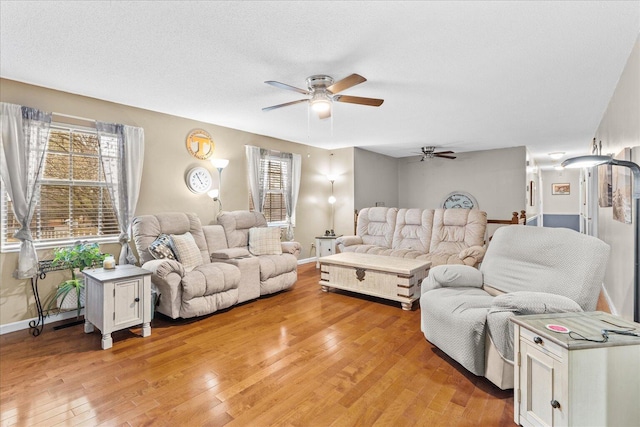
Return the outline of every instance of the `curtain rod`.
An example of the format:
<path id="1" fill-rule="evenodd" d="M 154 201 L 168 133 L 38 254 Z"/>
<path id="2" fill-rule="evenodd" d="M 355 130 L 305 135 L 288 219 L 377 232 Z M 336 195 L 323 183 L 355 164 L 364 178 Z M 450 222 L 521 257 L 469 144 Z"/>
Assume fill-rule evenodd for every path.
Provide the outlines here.
<path id="1" fill-rule="evenodd" d="M 89 122 L 90 122 L 95 125 L 96 120 L 94 119 L 77 116 L 60 113 L 56 112 L 52 112 L 52 115 L 67 118 Z"/>

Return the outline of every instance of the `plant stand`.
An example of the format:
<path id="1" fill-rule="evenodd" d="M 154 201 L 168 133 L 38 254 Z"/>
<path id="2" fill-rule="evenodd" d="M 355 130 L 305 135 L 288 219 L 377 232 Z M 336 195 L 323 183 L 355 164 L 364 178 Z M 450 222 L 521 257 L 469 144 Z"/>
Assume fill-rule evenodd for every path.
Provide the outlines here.
<path id="1" fill-rule="evenodd" d="M 36 320 L 31 320 L 29 323 L 29 332 L 35 337 L 39 336 L 43 330 L 45 321 L 46 314 L 44 312 L 38 289 L 38 279 L 45 280 L 47 272 L 65 270 L 68 268 L 61 265 L 54 265 L 52 260 L 43 260 L 38 262 L 38 274 L 34 277 L 31 278 L 31 284 L 36 306 L 38 316 Z M 81 324 L 85 321 L 81 320 L 78 320 L 76 321 L 70 322 L 60 325 L 54 327 L 55 330 L 61 329 Z"/>

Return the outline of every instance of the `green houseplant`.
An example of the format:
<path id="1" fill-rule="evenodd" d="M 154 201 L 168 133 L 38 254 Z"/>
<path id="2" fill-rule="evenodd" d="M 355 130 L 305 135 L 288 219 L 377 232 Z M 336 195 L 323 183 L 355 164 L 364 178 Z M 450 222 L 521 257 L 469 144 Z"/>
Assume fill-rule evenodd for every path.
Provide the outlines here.
<path id="1" fill-rule="evenodd" d="M 75 307 L 79 317 L 82 306 L 81 301 L 81 293 L 84 288 L 84 282 L 82 278 L 77 277 L 77 273 L 88 267 L 95 266 L 102 262 L 106 255 L 101 253 L 98 243 L 77 242 L 71 246 L 54 249 L 53 265 L 63 267 L 70 270 L 71 275 L 71 279 L 65 281 L 58 285 L 55 291 L 49 297 L 45 303 L 47 312 L 51 312 L 57 306 L 59 312 L 62 308 L 64 301 L 70 298 L 71 300 L 76 299 Z"/>

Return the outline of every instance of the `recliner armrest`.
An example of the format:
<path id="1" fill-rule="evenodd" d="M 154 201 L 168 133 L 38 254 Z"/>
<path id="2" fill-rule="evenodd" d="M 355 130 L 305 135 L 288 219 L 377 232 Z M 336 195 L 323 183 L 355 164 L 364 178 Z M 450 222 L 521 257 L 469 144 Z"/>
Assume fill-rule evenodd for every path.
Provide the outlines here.
<path id="1" fill-rule="evenodd" d="M 171 273 L 175 273 L 184 278 L 185 272 L 183 265 L 177 261 L 173 260 L 165 259 L 156 259 L 147 262 L 143 264 L 141 268 L 151 271 L 153 275 L 157 276 L 161 279 L 163 279 Z"/>
<path id="2" fill-rule="evenodd" d="M 358 245 L 363 244 L 363 239 L 359 236 L 356 235 L 352 236 L 342 236 L 337 238 L 336 241 L 336 245 L 343 247 L 346 247 L 354 245 Z"/>
<path id="3" fill-rule="evenodd" d="M 252 256 L 247 249 L 248 248 L 240 247 L 230 248 L 215 250 L 210 254 L 210 258 L 211 262 L 216 262 L 214 261 L 233 259 L 247 257 Z"/>
<path id="4" fill-rule="evenodd" d="M 302 249 L 302 248 L 300 243 L 298 242 L 281 242 L 282 252 L 285 253 L 293 254 L 297 259 Z"/>
<path id="5" fill-rule="evenodd" d="M 440 265 L 430 269 L 429 274 L 426 279 L 423 280 L 421 288 L 421 294 L 433 289 L 444 287 L 470 287 L 481 288 L 483 285 L 483 274 L 477 269 L 467 265 Z"/>
<path id="6" fill-rule="evenodd" d="M 464 264 L 474 266 L 480 263 L 484 257 L 486 252 L 486 248 L 481 246 L 471 246 L 471 247 L 464 249 L 460 252 L 458 256 L 460 260 L 464 261 Z"/>

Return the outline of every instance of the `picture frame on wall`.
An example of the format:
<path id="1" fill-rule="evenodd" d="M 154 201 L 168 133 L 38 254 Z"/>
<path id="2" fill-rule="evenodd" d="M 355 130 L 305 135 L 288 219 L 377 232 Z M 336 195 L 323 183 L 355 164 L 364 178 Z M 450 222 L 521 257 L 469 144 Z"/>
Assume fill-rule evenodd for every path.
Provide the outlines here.
<path id="1" fill-rule="evenodd" d="M 613 168 L 612 179 L 612 197 L 613 219 L 626 224 L 631 224 L 632 220 L 631 213 L 632 209 L 631 188 L 632 187 L 631 172 L 630 168 L 620 167 Z M 631 161 L 631 152 L 630 148 L 625 148 L 614 157 L 619 160 Z"/>
<path id="2" fill-rule="evenodd" d="M 570 183 L 553 183 L 552 186 L 552 195 L 570 195 Z"/>
<path id="3" fill-rule="evenodd" d="M 535 183 L 532 179 L 529 184 L 529 206 L 535 206 Z"/>
<path id="4" fill-rule="evenodd" d="M 610 164 L 598 165 L 598 184 L 599 188 L 598 195 L 598 203 L 599 207 L 612 207 L 612 165 Z"/>

